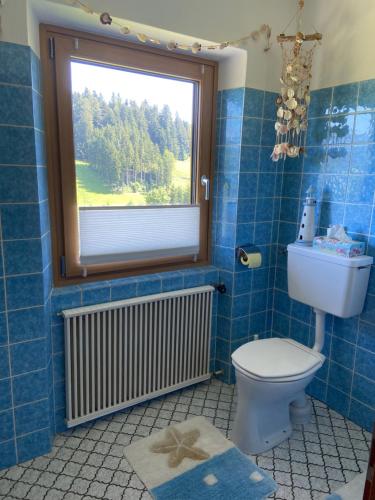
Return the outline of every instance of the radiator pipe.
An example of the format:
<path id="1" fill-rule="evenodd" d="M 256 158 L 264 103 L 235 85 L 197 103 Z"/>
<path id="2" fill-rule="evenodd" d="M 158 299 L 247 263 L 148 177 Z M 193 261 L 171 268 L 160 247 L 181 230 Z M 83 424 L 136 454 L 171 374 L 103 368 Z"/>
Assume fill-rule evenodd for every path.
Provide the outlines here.
<path id="1" fill-rule="evenodd" d="M 212 285 L 215 289 L 217 291 L 221 294 L 225 294 L 227 290 L 226 287 L 227 286 L 223 283 L 217 283 Z"/>

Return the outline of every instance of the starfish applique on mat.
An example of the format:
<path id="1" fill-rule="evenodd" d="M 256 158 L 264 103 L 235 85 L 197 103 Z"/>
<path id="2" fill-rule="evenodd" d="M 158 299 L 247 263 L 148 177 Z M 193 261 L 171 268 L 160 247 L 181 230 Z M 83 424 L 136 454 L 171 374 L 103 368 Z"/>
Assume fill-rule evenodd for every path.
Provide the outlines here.
<path id="1" fill-rule="evenodd" d="M 206 460 L 210 455 L 200 448 L 193 446 L 199 437 L 200 435 L 200 431 L 196 429 L 183 433 L 174 428 L 170 428 L 166 430 L 166 435 L 165 439 L 152 445 L 149 449 L 154 453 L 158 453 L 169 454 L 168 461 L 168 466 L 172 468 L 177 467 L 182 462 L 184 458 L 189 458 L 195 460 Z"/>

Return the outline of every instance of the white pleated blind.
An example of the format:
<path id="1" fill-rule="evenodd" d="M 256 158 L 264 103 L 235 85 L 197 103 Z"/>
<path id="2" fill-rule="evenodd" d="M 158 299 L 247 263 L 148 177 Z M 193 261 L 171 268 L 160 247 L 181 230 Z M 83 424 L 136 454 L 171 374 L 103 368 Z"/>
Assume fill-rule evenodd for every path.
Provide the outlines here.
<path id="1" fill-rule="evenodd" d="M 122 208 L 105 209 L 95 208 L 79 208 L 80 248 L 80 262 L 84 265 L 173 256 L 195 255 L 199 253 L 200 217 L 200 206 L 191 205 L 191 206 L 168 207 Z"/>

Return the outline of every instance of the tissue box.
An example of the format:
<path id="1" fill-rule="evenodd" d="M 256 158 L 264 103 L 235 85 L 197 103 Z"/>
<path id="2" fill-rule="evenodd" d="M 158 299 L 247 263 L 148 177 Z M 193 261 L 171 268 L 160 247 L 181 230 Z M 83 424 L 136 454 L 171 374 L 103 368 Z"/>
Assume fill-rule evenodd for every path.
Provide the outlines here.
<path id="1" fill-rule="evenodd" d="M 315 237 L 313 241 L 313 248 L 325 252 L 349 258 L 364 255 L 365 251 L 365 243 L 357 241 L 340 241 L 332 238 L 326 237 Z"/>

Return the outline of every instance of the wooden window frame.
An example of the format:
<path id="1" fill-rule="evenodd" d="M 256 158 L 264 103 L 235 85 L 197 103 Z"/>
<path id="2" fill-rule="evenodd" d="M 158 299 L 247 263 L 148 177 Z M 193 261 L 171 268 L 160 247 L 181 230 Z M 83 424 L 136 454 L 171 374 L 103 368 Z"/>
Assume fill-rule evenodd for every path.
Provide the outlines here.
<path id="1" fill-rule="evenodd" d="M 40 25 L 40 32 L 45 108 L 45 121 L 52 242 L 54 284 L 59 286 L 92 281 L 206 265 L 210 263 L 210 236 L 212 195 L 208 201 L 204 199 L 205 191 L 200 182 L 201 175 L 207 175 L 212 185 L 214 153 L 215 111 L 217 84 L 217 63 L 210 60 L 163 50 L 110 38 L 49 25 Z M 74 55 L 79 58 L 125 67 L 165 74 L 198 82 L 199 86 L 199 102 L 196 132 L 196 175 L 194 179 L 196 198 L 201 208 L 200 233 L 200 251 L 198 256 L 161 258 L 108 264 L 97 264 L 82 266 L 78 260 L 78 226 L 71 97 L 70 68 L 69 61 Z M 66 182 L 67 174 L 70 180 Z"/>

